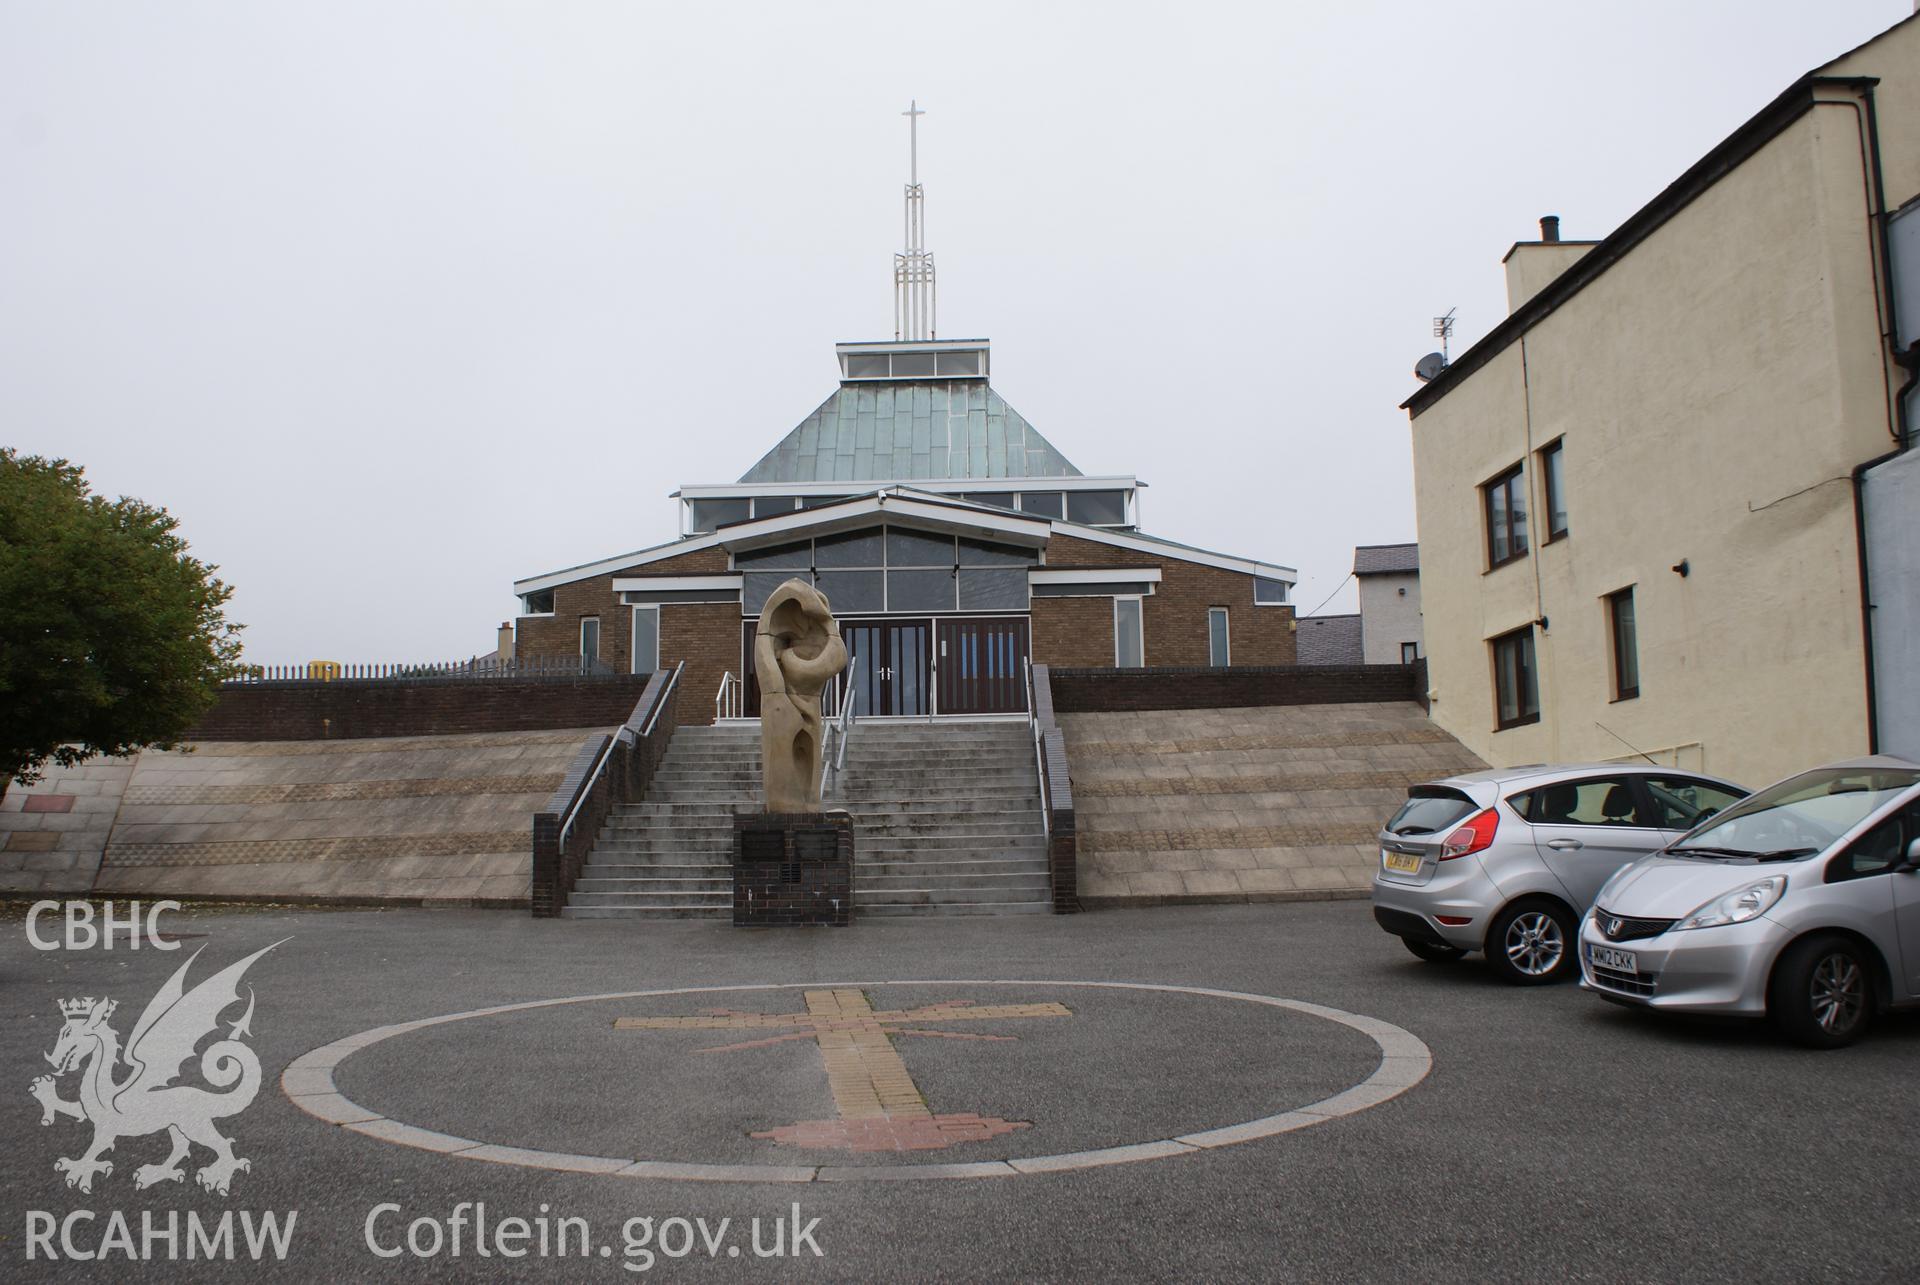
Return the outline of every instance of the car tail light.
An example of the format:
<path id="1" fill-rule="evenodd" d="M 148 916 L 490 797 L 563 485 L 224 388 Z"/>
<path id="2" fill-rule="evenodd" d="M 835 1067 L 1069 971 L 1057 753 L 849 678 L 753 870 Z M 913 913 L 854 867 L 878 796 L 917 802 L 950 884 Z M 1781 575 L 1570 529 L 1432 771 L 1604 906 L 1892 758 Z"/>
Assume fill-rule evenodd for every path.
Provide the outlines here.
<path id="1" fill-rule="evenodd" d="M 1447 837 L 1442 846 L 1438 859 L 1443 861 L 1482 851 L 1492 844 L 1497 830 L 1498 818 L 1495 809 L 1489 808 L 1472 817 Z"/>

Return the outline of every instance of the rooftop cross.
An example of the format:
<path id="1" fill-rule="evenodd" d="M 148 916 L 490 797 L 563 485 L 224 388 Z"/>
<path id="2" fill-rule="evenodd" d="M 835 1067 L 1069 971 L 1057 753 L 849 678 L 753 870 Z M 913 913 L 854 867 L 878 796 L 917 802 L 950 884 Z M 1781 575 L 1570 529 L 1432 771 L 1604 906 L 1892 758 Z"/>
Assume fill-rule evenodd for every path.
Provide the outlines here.
<path id="1" fill-rule="evenodd" d="M 923 189 L 917 178 L 917 117 L 927 114 L 912 100 L 908 111 L 903 113 L 910 121 L 910 181 L 905 190 L 905 249 L 894 256 L 896 340 L 925 340 L 937 337 L 935 270 L 932 255 L 925 250 L 924 233 Z"/>
<path id="2" fill-rule="evenodd" d="M 912 100 L 908 111 L 902 114 L 910 119 L 910 183 L 917 186 L 917 117 L 928 113 L 917 108 L 917 100 Z"/>

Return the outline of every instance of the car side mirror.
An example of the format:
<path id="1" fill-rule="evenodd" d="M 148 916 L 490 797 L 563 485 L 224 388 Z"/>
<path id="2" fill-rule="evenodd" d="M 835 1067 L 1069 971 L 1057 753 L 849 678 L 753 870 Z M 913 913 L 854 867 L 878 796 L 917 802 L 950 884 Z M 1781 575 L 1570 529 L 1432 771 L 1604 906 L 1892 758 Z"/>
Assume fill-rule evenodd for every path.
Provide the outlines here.
<path id="1" fill-rule="evenodd" d="M 1906 851 L 1904 860 L 1898 869 L 1902 872 L 1909 873 L 1920 871 L 1920 838 L 1916 838 L 1909 845 Z"/>

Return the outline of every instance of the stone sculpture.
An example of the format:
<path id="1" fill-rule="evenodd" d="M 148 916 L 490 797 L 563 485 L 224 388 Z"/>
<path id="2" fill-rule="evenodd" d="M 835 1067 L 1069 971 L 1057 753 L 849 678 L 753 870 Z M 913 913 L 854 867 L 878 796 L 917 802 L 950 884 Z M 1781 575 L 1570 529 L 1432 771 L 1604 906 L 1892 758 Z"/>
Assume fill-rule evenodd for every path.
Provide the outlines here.
<path id="1" fill-rule="evenodd" d="M 754 643 L 755 670 L 760 689 L 762 754 L 765 807 L 768 813 L 818 813 L 821 805 L 822 733 L 821 693 L 826 683 L 847 666 L 848 653 L 826 597 L 805 581 L 790 578 L 772 593 L 761 612 Z"/>

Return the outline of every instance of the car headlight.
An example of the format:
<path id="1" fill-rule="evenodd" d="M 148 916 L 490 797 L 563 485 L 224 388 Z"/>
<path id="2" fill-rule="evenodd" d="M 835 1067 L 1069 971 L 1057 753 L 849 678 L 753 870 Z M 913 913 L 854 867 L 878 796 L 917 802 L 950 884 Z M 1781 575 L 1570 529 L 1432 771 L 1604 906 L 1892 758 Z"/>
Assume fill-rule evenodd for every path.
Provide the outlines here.
<path id="1" fill-rule="evenodd" d="M 1721 896 L 1697 908 L 1675 925 L 1673 931 L 1737 924 L 1759 917 L 1774 905 L 1782 896 L 1787 885 L 1787 876 L 1775 875 Z"/>

